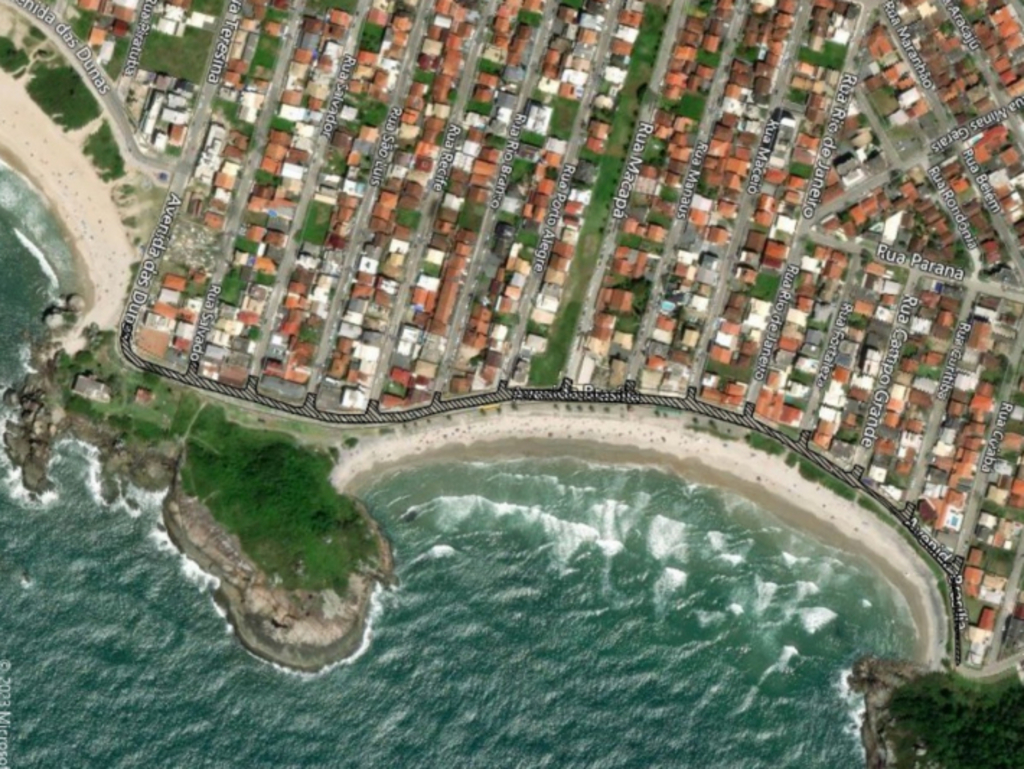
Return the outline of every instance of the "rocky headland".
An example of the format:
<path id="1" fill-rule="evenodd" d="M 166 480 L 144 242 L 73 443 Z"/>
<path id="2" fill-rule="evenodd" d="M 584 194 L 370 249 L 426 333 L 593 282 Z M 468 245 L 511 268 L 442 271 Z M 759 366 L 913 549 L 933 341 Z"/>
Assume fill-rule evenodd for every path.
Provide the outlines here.
<path id="1" fill-rule="evenodd" d="M 863 695 L 865 699 L 865 712 L 861 730 L 862 741 L 865 748 L 867 769 L 884 769 L 895 766 L 892 742 L 892 732 L 895 722 L 889 709 L 894 692 L 903 685 L 927 672 L 924 668 L 912 662 L 863 657 L 855 663 L 848 682 L 852 690 Z"/>
<path id="2" fill-rule="evenodd" d="M 175 546 L 220 582 L 214 597 L 224 609 L 242 644 L 257 656 L 299 671 L 318 671 L 353 654 L 363 642 L 375 586 L 393 584 L 393 557 L 388 541 L 361 503 L 356 504 L 378 544 L 377 563 L 351 575 L 344 596 L 333 590 L 311 591 L 282 589 L 245 554 L 237 538 L 223 528 L 206 507 L 184 493 L 179 482 L 178 468 L 183 456 L 182 442 L 171 439 L 140 445 L 137 440 L 129 442 L 114 424 L 68 410 L 66 389 L 59 383 L 58 370 L 61 346 L 49 338 L 35 346 L 32 357 L 34 372 L 3 394 L 4 405 L 16 414 L 6 422 L 3 441 L 5 451 L 20 472 L 23 485 L 32 494 L 41 495 L 53 487 L 48 474 L 54 447 L 60 440 L 75 439 L 96 447 L 103 470 L 103 495 L 111 502 L 118 496 L 121 478 L 144 490 L 167 491 L 163 507 L 163 523 Z"/>
<path id="3" fill-rule="evenodd" d="M 113 478 L 123 478 L 140 488 L 152 491 L 166 489 L 173 478 L 177 448 L 170 443 L 149 445 L 140 450 L 137 445 L 128 446 L 119 430 L 76 413 L 69 412 L 65 407 L 65 393 L 57 381 L 57 358 L 60 346 L 47 340 L 34 348 L 32 362 L 35 372 L 28 374 L 19 386 L 8 389 L 3 396 L 4 405 L 16 412 L 16 418 L 7 420 L 3 437 L 4 449 L 14 465 L 21 469 L 23 486 L 36 496 L 50 489 L 49 468 L 54 445 L 63 439 L 76 439 L 97 447 L 104 472 L 104 495 L 108 497 L 117 493 Z"/>
<path id="4" fill-rule="evenodd" d="M 303 671 L 318 671 L 353 654 L 361 644 L 365 633 L 373 593 L 378 583 L 389 586 L 393 581 L 393 564 L 390 546 L 363 506 L 359 505 L 378 542 L 381 558 L 377 568 L 354 574 L 350 577 L 347 591 L 343 596 L 330 589 L 321 591 L 287 590 L 274 584 L 243 551 L 237 538 L 219 526 L 207 508 L 182 492 L 179 484 L 174 482 L 164 502 L 164 521 L 171 540 L 190 558 L 220 582 L 215 594 L 242 643 L 256 655 L 292 669 Z"/>

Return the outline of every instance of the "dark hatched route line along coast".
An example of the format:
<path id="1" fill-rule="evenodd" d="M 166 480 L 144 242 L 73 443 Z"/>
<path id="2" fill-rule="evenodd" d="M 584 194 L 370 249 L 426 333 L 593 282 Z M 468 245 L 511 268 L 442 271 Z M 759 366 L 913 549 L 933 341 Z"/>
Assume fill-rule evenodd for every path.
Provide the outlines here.
<path id="1" fill-rule="evenodd" d="M 137 316 L 130 313 L 121 324 L 120 350 L 125 360 L 137 368 L 160 376 L 182 385 L 269 409 L 293 417 L 308 419 L 327 424 L 363 426 L 379 426 L 408 423 L 450 413 L 513 402 L 581 403 L 660 407 L 701 415 L 758 433 L 774 440 L 840 481 L 869 496 L 891 514 L 944 573 L 949 589 L 954 645 L 954 664 L 960 665 L 962 653 L 960 635 L 968 621 L 962 590 L 964 559 L 939 543 L 921 528 L 915 515 L 916 507 L 912 502 L 902 508 L 895 506 L 864 479 L 864 468 L 858 465 L 848 471 L 809 447 L 810 431 L 803 431 L 799 440 L 754 418 L 754 404 L 748 403 L 741 414 L 698 400 L 695 388 L 690 387 L 685 397 L 646 394 L 638 391 L 633 381 L 628 381 L 622 388 L 611 390 L 575 386 L 568 377 L 557 388 L 511 387 L 505 379 L 490 393 L 443 398 L 438 391 L 429 405 L 398 411 L 382 411 L 376 399 L 361 413 L 341 413 L 323 410 L 317 405 L 315 393 L 309 392 L 301 406 L 264 395 L 258 391 L 259 377 L 250 375 L 244 388 L 235 388 L 199 375 L 194 363 L 183 373 L 145 359 L 136 353 L 132 344 Z"/>

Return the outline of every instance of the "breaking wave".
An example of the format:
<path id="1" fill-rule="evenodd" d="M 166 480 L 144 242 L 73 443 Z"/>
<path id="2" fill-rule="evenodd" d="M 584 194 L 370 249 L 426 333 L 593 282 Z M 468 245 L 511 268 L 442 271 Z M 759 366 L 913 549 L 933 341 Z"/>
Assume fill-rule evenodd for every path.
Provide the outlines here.
<path id="1" fill-rule="evenodd" d="M 15 228 L 14 233 L 21 244 L 38 262 L 39 266 L 51 284 L 52 288 L 57 289 L 59 285 L 59 280 L 57 275 L 43 251 L 19 229 Z"/>
<path id="2" fill-rule="evenodd" d="M 685 563 L 687 554 L 687 546 L 686 523 L 670 519 L 658 514 L 653 517 L 649 524 L 647 536 L 647 544 L 649 552 L 659 561 L 664 561 L 670 559 Z"/>
<path id="3" fill-rule="evenodd" d="M 833 611 L 825 607 L 815 607 L 807 609 L 801 609 L 799 612 L 804 629 L 812 635 L 834 620 L 838 615 Z"/>

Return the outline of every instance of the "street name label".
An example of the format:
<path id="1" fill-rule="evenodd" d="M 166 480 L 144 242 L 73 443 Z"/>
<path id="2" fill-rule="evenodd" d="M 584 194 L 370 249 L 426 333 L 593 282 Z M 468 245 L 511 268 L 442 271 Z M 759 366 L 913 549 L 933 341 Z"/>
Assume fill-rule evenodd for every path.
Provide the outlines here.
<path id="1" fill-rule="evenodd" d="M 965 280 L 966 275 L 964 269 L 954 266 L 932 261 L 915 252 L 909 255 L 895 250 L 884 244 L 879 244 L 876 255 L 879 260 L 886 263 L 896 265 L 906 265 L 936 276 L 961 282 Z"/>
<path id="2" fill-rule="evenodd" d="M 443 192 L 452 172 L 455 158 L 455 148 L 462 134 L 462 127 L 451 123 L 446 129 L 443 141 L 443 148 L 439 156 L 438 165 L 431 187 L 436 192 Z"/>
<path id="3" fill-rule="evenodd" d="M 945 180 L 940 167 L 936 165 L 931 167 L 928 171 L 928 175 L 935 185 L 950 215 L 961 238 L 969 249 L 978 249 L 978 243 L 970 227 L 970 222 L 960 207 L 955 193 Z"/>
<path id="4" fill-rule="evenodd" d="M 1000 446 L 1005 437 L 1005 429 L 1013 410 L 1013 404 L 1008 402 L 1001 402 L 993 431 L 987 442 L 981 463 L 981 470 L 987 474 L 993 469 Z"/>
<path id="5" fill-rule="evenodd" d="M 395 135 L 399 128 L 403 109 L 397 105 L 390 108 L 385 124 L 384 129 L 371 170 L 369 181 L 372 186 L 380 186 L 384 179 L 394 152 L 396 143 Z"/>
<path id="6" fill-rule="evenodd" d="M 971 324 L 967 322 L 960 322 L 957 327 L 949 354 L 937 389 L 936 396 L 941 402 L 948 399 L 952 392 L 955 381 L 958 363 L 962 360 L 964 348 L 972 330 Z"/>
<path id="7" fill-rule="evenodd" d="M 849 315 L 852 313 L 853 307 L 852 302 L 844 301 L 839 308 L 834 327 L 829 339 L 815 383 L 818 389 L 824 389 L 828 384 L 835 367 L 840 345 L 845 338 Z"/>
<path id="8" fill-rule="evenodd" d="M 509 127 L 507 141 L 500 158 L 499 174 L 496 180 L 494 192 L 489 202 L 490 208 L 495 211 L 499 209 L 506 193 L 510 178 L 513 171 L 513 162 L 517 157 L 521 142 L 520 137 L 528 118 L 526 114 L 520 113 L 514 117 Z"/>
<path id="9" fill-rule="evenodd" d="M 574 164 L 566 164 L 561 171 L 557 183 L 557 187 L 544 222 L 544 228 L 541 240 L 534 254 L 533 265 L 534 272 L 541 273 L 545 270 L 556 236 L 556 229 L 561 221 L 563 209 L 569 197 L 571 180 L 577 168 Z"/>
<path id="10" fill-rule="evenodd" d="M 880 366 L 880 370 L 865 421 L 865 426 L 861 439 L 861 446 L 871 450 L 878 437 L 877 431 L 882 421 L 885 409 L 890 400 L 889 391 L 900 359 L 903 346 L 909 337 L 906 327 L 910 322 L 916 309 L 920 303 L 915 296 L 904 296 L 901 301 L 897 310 L 896 324 L 891 333 L 885 355 Z"/>
<path id="11" fill-rule="evenodd" d="M 74 34 L 70 25 L 61 21 L 49 7 L 34 0 L 15 0 L 16 4 L 36 18 L 52 28 L 81 64 L 90 81 L 100 95 L 107 95 L 111 90 L 102 69 L 93 57 L 91 49 L 80 41 Z"/>
<path id="12" fill-rule="evenodd" d="M 676 220 L 683 220 L 688 217 L 706 156 L 709 148 L 708 142 L 700 141 L 693 147 L 686 175 L 683 181 L 680 199 L 677 205 L 675 216 Z"/>
<path id="13" fill-rule="evenodd" d="M 214 284 L 210 288 L 204 300 L 202 311 L 197 322 L 190 353 L 190 366 L 197 369 L 204 353 L 210 328 L 216 320 L 217 298 L 221 292 L 221 285 Z"/>
<path id="14" fill-rule="evenodd" d="M 173 223 L 182 205 L 182 199 L 172 191 L 167 199 L 145 253 L 145 257 L 139 268 L 124 317 L 122 328 L 122 335 L 130 339 L 139 313 L 148 303 L 149 291 L 158 273 L 159 263 L 170 244 Z"/>
<path id="15" fill-rule="evenodd" d="M 321 128 L 320 133 L 323 138 L 331 138 L 338 125 L 338 116 L 343 105 L 345 97 L 349 89 L 351 75 L 357 62 L 355 58 L 348 53 L 342 59 L 338 75 L 334 85 Z"/>
<path id="16" fill-rule="evenodd" d="M 903 23 L 898 13 L 895 0 L 887 0 L 883 6 L 884 11 L 897 37 L 906 58 L 913 68 L 918 80 L 922 86 L 930 90 L 935 90 L 935 86 L 928 69 L 920 53 L 913 44 L 910 31 Z"/>
<path id="17" fill-rule="evenodd" d="M 1021 110 L 1024 106 L 1024 96 L 1019 96 L 1010 100 L 1005 107 L 996 108 L 967 122 L 966 124 L 952 129 L 944 135 L 934 140 L 930 146 L 932 153 L 940 153 L 957 141 L 965 141 L 977 133 L 994 125 L 1000 124 L 1008 120 L 1010 114 Z"/>
<path id="18" fill-rule="evenodd" d="M 655 129 L 654 125 L 646 122 L 640 122 L 631 149 L 631 153 L 626 165 L 623 175 L 612 203 L 612 216 L 616 219 L 622 219 L 626 217 L 626 212 L 633 189 L 639 178 L 643 153 L 648 139 L 653 133 Z"/>
<path id="19" fill-rule="evenodd" d="M 760 191 L 777 138 L 780 125 L 779 115 L 775 114 L 781 112 L 777 109 L 766 123 L 758 149 L 754 157 L 746 190 L 748 195 L 757 195 Z"/>
<path id="20" fill-rule="evenodd" d="M 139 14 L 122 71 L 123 76 L 132 77 L 137 73 L 144 44 L 151 30 L 151 22 L 152 14 L 156 4 L 156 0 L 143 0 L 139 10 Z"/>
<path id="21" fill-rule="evenodd" d="M 962 154 L 963 160 L 969 171 L 974 177 L 977 186 L 980 192 L 986 208 L 991 214 L 1002 214 L 1002 209 L 988 175 L 982 169 L 977 162 L 973 148 L 966 148 Z"/>
<path id="22" fill-rule="evenodd" d="M 219 85 L 226 69 L 232 41 L 240 23 L 240 15 L 242 11 L 242 4 L 240 0 L 230 0 L 225 17 L 219 30 L 210 67 L 207 76 L 207 82 L 214 85 Z"/>
<path id="23" fill-rule="evenodd" d="M 970 23 L 963 14 L 960 8 L 960 4 L 953 0 L 942 0 L 950 19 L 956 28 L 964 44 L 970 51 L 974 52 L 980 49 L 980 42 L 974 33 Z"/>
<path id="24" fill-rule="evenodd" d="M 812 219 L 822 199 L 826 181 L 831 167 L 831 160 L 838 147 L 836 137 L 845 122 L 858 79 L 856 75 L 849 73 L 844 73 L 838 85 L 832 109 L 816 160 L 807 194 L 802 210 L 803 219 Z"/>
<path id="25" fill-rule="evenodd" d="M 783 273 L 782 279 L 772 307 L 761 348 L 756 360 L 756 365 L 754 373 L 755 379 L 760 382 L 765 381 L 772 358 L 786 320 L 787 315 L 794 296 L 793 291 L 796 279 L 799 274 L 799 268 L 794 265 L 788 265 Z"/>

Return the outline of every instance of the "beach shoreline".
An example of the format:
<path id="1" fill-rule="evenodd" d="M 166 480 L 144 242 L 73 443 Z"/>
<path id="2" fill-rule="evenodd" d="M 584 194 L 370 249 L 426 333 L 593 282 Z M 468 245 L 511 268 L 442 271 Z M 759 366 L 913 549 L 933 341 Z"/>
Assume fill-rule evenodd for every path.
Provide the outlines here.
<path id="1" fill-rule="evenodd" d="M 655 416 L 653 410 L 613 408 L 608 413 L 568 411 L 564 406 L 525 404 L 512 411 L 471 412 L 398 426 L 374 435 L 361 435 L 353 448 L 342 448 L 332 478 L 337 490 L 354 495 L 394 473 L 425 465 L 448 462 L 482 462 L 529 458 L 572 458 L 596 464 L 649 467 L 673 474 L 686 481 L 712 487 L 745 498 L 783 524 L 869 563 L 906 601 L 917 633 L 914 659 L 931 669 L 940 669 L 949 630 L 948 612 L 934 574 L 924 559 L 897 530 L 866 509 L 801 476 L 782 457 L 755 450 L 743 440 L 726 438 L 703 428 L 694 429 L 693 419 L 675 416 Z"/>
<path id="2" fill-rule="evenodd" d="M 113 328 L 118 322 L 131 276 L 131 266 L 138 258 L 112 196 L 113 183 L 103 182 L 81 147 L 89 129 L 78 132 L 65 132 L 49 118 L 27 93 L 24 82 L 0 70 L 0 102 L 5 106 L 0 115 L 0 160 L 34 187 L 58 223 L 71 254 L 77 282 L 76 291 L 87 302 L 74 327 L 65 331 L 61 341 L 71 354 L 84 346 L 83 331 L 93 322 L 103 329 Z"/>

